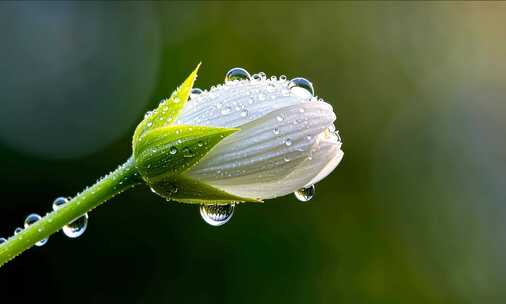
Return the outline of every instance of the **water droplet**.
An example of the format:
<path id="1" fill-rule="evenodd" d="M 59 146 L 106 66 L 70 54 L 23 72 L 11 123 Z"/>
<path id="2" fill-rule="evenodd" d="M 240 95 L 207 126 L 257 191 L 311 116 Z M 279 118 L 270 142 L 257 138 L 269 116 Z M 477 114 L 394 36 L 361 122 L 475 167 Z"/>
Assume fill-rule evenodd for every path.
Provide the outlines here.
<path id="1" fill-rule="evenodd" d="M 194 88 L 191 90 L 190 99 L 194 99 L 199 95 L 203 93 L 203 90 L 199 88 Z"/>
<path id="2" fill-rule="evenodd" d="M 29 215 L 25 218 L 24 225 L 25 229 L 28 228 L 28 227 L 41 219 L 41 216 L 37 214 L 34 213 Z M 46 244 L 48 240 L 48 238 L 46 238 L 39 241 L 34 245 L 38 246 L 42 246 Z M 38 231 L 41 232 L 43 231 Z"/>
<path id="3" fill-rule="evenodd" d="M 274 134 L 278 135 L 280 132 L 279 128 L 274 128 L 273 131 Z"/>
<path id="4" fill-rule="evenodd" d="M 14 235 L 16 235 L 22 231 L 23 229 L 19 227 L 17 227 L 14 231 Z"/>
<path id="5" fill-rule="evenodd" d="M 169 149 L 169 153 L 172 155 L 176 154 L 177 152 L 177 148 L 176 147 L 172 147 Z"/>
<path id="6" fill-rule="evenodd" d="M 266 79 L 266 73 L 262 72 L 259 72 L 258 74 L 262 80 Z"/>
<path id="7" fill-rule="evenodd" d="M 237 81 L 244 80 L 250 80 L 251 78 L 249 72 L 242 68 L 240 68 L 236 67 L 238 68 L 233 68 L 229 70 L 226 74 L 225 78 L 225 82 L 229 82 L 237 80 Z"/>
<path id="8" fill-rule="evenodd" d="M 53 201 L 52 208 L 55 211 L 60 208 L 66 203 L 68 202 L 68 199 L 64 197 L 58 197 Z"/>
<path id="9" fill-rule="evenodd" d="M 227 115 L 227 114 L 231 113 L 232 109 L 229 107 L 225 107 L 225 108 L 221 110 L 221 114 L 223 115 Z"/>
<path id="10" fill-rule="evenodd" d="M 195 156 L 195 154 L 192 150 L 188 148 L 184 148 L 183 151 L 183 157 L 187 157 L 187 158 Z"/>
<path id="11" fill-rule="evenodd" d="M 173 103 L 179 103 L 180 102 L 180 98 L 178 96 L 174 96 L 173 99 Z"/>
<path id="12" fill-rule="evenodd" d="M 0 245 L 6 242 L 8 240 L 2 237 L 1 239 L 0 237 Z"/>
<path id="13" fill-rule="evenodd" d="M 306 79 L 298 77 L 293 79 L 288 83 L 288 87 L 293 94 L 298 96 L 301 97 L 306 98 L 314 96 L 315 93 L 314 90 L 312 83 Z"/>
<path id="14" fill-rule="evenodd" d="M 70 238 L 76 238 L 82 235 L 85 231 L 87 227 L 88 221 L 88 215 L 86 212 L 84 215 L 64 226 L 62 230 L 65 235 Z"/>
<path id="15" fill-rule="evenodd" d="M 297 199 L 302 202 L 306 202 L 310 200 L 314 197 L 315 191 L 315 187 L 316 186 L 313 185 L 297 190 L 294 194 Z"/>
<path id="16" fill-rule="evenodd" d="M 286 146 L 291 146 L 292 144 L 292 140 L 289 138 L 287 138 L 284 143 L 285 143 Z"/>
<path id="17" fill-rule="evenodd" d="M 248 114 L 248 110 L 245 109 L 241 111 L 240 114 L 241 117 L 246 117 Z"/>
<path id="18" fill-rule="evenodd" d="M 148 122 L 147 125 L 147 127 L 150 127 L 154 124 L 152 122 Z"/>
<path id="19" fill-rule="evenodd" d="M 285 155 L 284 160 L 285 162 L 289 162 L 291 160 L 286 156 Z"/>
<path id="20" fill-rule="evenodd" d="M 230 204 L 226 205 L 200 205 L 200 213 L 203 220 L 207 223 L 212 226 L 220 226 L 228 222 L 232 217 L 234 213 L 235 204 Z"/>
<path id="21" fill-rule="evenodd" d="M 279 78 L 280 80 L 285 81 L 287 78 L 287 76 L 285 75 L 281 75 Z"/>
<path id="22" fill-rule="evenodd" d="M 279 116 L 276 116 L 277 121 L 279 122 L 283 121 L 283 117 L 278 115 Z"/>

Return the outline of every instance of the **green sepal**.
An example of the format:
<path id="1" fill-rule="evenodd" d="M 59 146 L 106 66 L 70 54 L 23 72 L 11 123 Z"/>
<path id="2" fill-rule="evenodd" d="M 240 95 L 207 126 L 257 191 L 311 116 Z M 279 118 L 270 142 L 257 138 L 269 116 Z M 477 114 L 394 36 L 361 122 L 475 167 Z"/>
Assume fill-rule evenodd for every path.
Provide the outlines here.
<path id="1" fill-rule="evenodd" d="M 145 133 L 152 130 L 169 125 L 174 122 L 183 109 L 190 95 L 195 81 L 197 77 L 197 73 L 200 66 L 200 62 L 192 73 L 185 80 L 172 94 L 169 98 L 162 100 L 157 108 L 149 113 L 137 127 L 134 133 L 133 140 L 133 144 L 134 150 L 140 137 Z"/>
<path id="2" fill-rule="evenodd" d="M 240 129 L 232 128 L 224 128 L 200 126 L 172 125 L 151 130 L 142 135 L 134 147 L 134 159 L 139 172 L 146 182 L 150 184 L 160 180 L 180 174 L 189 169 L 199 161 L 218 143 L 224 138 L 238 131 Z"/>
<path id="3" fill-rule="evenodd" d="M 183 203 L 196 204 L 217 204 L 221 205 L 240 202 L 245 202 L 262 203 L 262 201 L 257 199 L 237 196 L 226 192 L 209 185 L 182 175 L 169 178 L 150 184 L 151 189 L 161 196 L 167 199 Z"/>

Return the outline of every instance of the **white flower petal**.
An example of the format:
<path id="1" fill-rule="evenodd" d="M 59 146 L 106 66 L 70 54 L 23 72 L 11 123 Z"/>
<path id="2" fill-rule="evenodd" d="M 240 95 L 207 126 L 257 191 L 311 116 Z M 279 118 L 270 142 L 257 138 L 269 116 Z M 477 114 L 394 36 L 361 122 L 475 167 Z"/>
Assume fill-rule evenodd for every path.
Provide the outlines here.
<path id="1" fill-rule="evenodd" d="M 340 143 L 328 140 L 315 142 L 312 148 L 311 157 L 305 159 L 297 165 L 291 173 L 275 180 L 268 181 L 262 178 L 256 178 L 256 181 L 241 183 L 230 183 L 230 180 L 222 180 L 211 182 L 210 184 L 231 193 L 245 197 L 252 197 L 264 199 L 268 199 L 283 196 L 303 187 L 313 184 L 313 181 L 317 181 L 321 180 L 320 176 L 324 177 L 321 173 L 326 171 L 325 175 L 331 172 L 326 169 L 335 165 L 341 160 L 343 153 L 340 149 Z"/>
<path id="2" fill-rule="evenodd" d="M 235 81 L 229 82 L 214 89 L 207 91 L 188 101 L 181 115 L 175 124 L 198 125 L 209 125 L 219 127 L 237 127 L 257 119 L 273 111 L 309 100 L 311 96 L 299 94 L 291 94 L 286 80 L 265 80 L 239 81 Z"/>
<path id="3" fill-rule="evenodd" d="M 323 145 L 319 142 L 322 134 L 335 121 L 335 116 L 330 105 L 324 102 L 313 101 L 300 103 L 274 111 L 256 120 L 242 126 L 241 131 L 223 140 L 198 164 L 185 174 L 234 194 L 251 197 L 268 198 L 287 194 L 303 186 L 317 175 L 338 152 L 339 148 L 336 143 L 322 141 Z M 292 174 L 300 165 L 307 163 L 302 170 L 296 174 Z M 313 161 L 307 159 L 312 153 Z"/>

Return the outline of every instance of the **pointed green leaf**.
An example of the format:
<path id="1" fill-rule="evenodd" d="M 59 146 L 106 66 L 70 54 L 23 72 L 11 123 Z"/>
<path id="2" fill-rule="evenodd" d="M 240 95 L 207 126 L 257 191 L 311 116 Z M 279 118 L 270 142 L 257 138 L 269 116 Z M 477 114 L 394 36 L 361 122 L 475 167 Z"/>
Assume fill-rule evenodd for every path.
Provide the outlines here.
<path id="1" fill-rule="evenodd" d="M 194 82 L 197 77 L 197 73 L 200 66 L 200 62 L 192 73 L 187 78 L 172 94 L 170 97 L 163 100 L 156 109 L 151 112 L 136 128 L 133 139 L 133 146 L 135 146 L 141 135 L 151 130 L 169 125 L 176 119 L 184 107 L 191 93 Z"/>
<path id="2" fill-rule="evenodd" d="M 134 147 L 134 157 L 137 168 L 145 180 L 150 183 L 184 172 L 193 166 L 203 157 L 219 142 L 224 138 L 240 129 L 210 127 L 204 126 L 173 125 L 159 128 L 149 131 L 142 135 Z"/>
<path id="3" fill-rule="evenodd" d="M 184 176 L 179 176 L 162 180 L 150 185 L 154 191 L 168 199 L 177 201 L 182 203 L 199 204 L 227 204 L 235 202 L 249 202 L 262 203 L 262 201 L 252 198 L 247 198 L 234 195 L 183 175 Z"/>

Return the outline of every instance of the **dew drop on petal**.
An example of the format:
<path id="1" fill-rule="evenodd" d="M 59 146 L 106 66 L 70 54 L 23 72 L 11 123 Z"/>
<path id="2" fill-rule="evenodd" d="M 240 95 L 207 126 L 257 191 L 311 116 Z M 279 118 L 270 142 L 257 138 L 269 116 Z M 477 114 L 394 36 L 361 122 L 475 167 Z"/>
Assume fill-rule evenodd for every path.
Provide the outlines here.
<path id="1" fill-rule="evenodd" d="M 229 221 L 232 217 L 234 213 L 235 204 L 222 205 L 206 205 L 200 205 L 200 214 L 203 220 L 208 224 L 212 226 L 219 226 L 223 225 Z"/>
<path id="2" fill-rule="evenodd" d="M 241 111 L 240 114 L 241 117 L 245 117 L 248 116 L 248 110 L 245 109 Z"/>
<path id="3" fill-rule="evenodd" d="M 292 94 L 305 98 L 314 96 L 315 92 L 313 86 L 311 82 L 304 78 L 299 77 L 293 79 L 289 81 L 288 86 L 288 88 Z"/>
<path id="4" fill-rule="evenodd" d="M 2 237 L 0 239 L 0 245 L 6 242 L 8 240 Z"/>
<path id="5" fill-rule="evenodd" d="M 222 109 L 221 112 L 222 115 L 226 115 L 230 113 L 231 113 L 232 109 L 230 107 L 226 107 Z"/>
<path id="6" fill-rule="evenodd" d="M 176 154 L 177 152 L 177 148 L 176 147 L 172 147 L 169 149 L 169 153 L 172 155 Z"/>
<path id="7" fill-rule="evenodd" d="M 85 231 L 87 227 L 88 221 L 88 215 L 86 212 L 85 214 L 75 220 L 64 226 L 62 230 L 65 235 L 70 238 L 76 238 L 82 235 Z"/>
<path id="8" fill-rule="evenodd" d="M 280 132 L 279 128 L 274 128 L 273 131 L 274 134 L 278 135 Z"/>
<path id="9" fill-rule="evenodd" d="M 250 80 L 251 77 L 248 71 L 242 68 L 240 68 L 236 67 L 238 68 L 233 68 L 231 69 L 226 73 L 225 80 L 226 83 L 229 82 L 237 80 L 237 81 L 244 80 Z"/>
<path id="10" fill-rule="evenodd" d="M 194 99 L 199 95 L 203 93 L 203 90 L 199 88 L 193 88 L 191 91 L 190 95 L 190 99 Z"/>
<path id="11" fill-rule="evenodd" d="M 32 213 L 25 218 L 24 225 L 25 229 L 28 228 L 28 227 L 41 219 L 41 216 L 37 214 L 33 213 Z M 48 238 L 45 238 L 35 243 L 36 246 L 42 246 L 46 244 L 48 240 Z M 38 231 L 41 232 L 43 231 Z"/>
<path id="12" fill-rule="evenodd" d="M 292 144 L 292 140 L 289 138 L 287 138 L 284 142 L 286 146 L 291 146 Z"/>
<path id="13" fill-rule="evenodd" d="M 279 122 L 283 121 L 283 117 L 278 115 L 279 116 L 276 116 L 277 121 Z"/>
<path id="14" fill-rule="evenodd" d="M 16 229 L 15 227 L 14 234 L 15 235 L 16 235 L 22 231 L 23 229 L 19 227 L 17 227 Z"/>
<path id="15" fill-rule="evenodd" d="M 310 200 L 314 197 L 315 191 L 315 186 L 313 185 L 306 187 L 300 189 L 295 192 L 294 193 L 295 197 L 300 201 L 302 202 L 306 202 Z"/>

